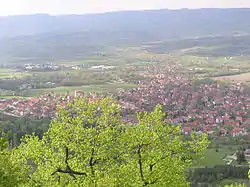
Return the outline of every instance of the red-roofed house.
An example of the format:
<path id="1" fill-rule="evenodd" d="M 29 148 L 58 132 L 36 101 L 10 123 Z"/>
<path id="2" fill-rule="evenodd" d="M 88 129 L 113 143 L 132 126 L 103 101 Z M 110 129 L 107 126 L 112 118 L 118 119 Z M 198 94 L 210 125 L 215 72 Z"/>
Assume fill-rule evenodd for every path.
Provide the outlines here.
<path id="1" fill-rule="evenodd" d="M 232 135 L 233 137 L 238 136 L 245 135 L 246 134 L 246 130 L 243 128 L 236 128 L 232 130 Z"/>
<path id="2" fill-rule="evenodd" d="M 183 133 L 187 135 L 192 133 L 192 128 L 190 127 L 184 127 L 182 130 Z"/>

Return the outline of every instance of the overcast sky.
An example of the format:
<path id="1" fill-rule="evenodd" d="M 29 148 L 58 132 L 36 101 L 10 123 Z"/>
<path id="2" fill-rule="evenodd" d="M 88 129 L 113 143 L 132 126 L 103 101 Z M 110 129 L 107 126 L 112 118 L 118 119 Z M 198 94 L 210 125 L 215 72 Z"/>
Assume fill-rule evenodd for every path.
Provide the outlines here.
<path id="1" fill-rule="evenodd" d="M 12 15 L 23 14 L 46 13 L 54 15 L 69 14 L 79 14 L 94 13 L 115 11 L 126 10 L 135 10 L 158 9 L 162 9 L 166 8 L 170 9 L 189 8 L 231 8 L 246 7 L 250 7 L 250 0 L 0 0 L 1 3 L 0 8 L 0 16 Z"/>

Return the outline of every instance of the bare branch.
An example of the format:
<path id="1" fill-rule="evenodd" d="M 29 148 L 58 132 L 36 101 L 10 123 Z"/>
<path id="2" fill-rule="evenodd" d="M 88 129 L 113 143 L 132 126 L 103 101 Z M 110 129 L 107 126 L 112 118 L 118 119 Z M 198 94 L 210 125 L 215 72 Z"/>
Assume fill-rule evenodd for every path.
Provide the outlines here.
<path id="1" fill-rule="evenodd" d="M 76 180 L 76 179 L 75 175 L 82 175 L 86 176 L 88 175 L 84 172 L 81 172 L 75 171 L 71 169 L 68 163 L 69 155 L 69 150 L 67 146 L 65 149 L 65 160 L 66 168 L 67 169 L 63 170 L 60 168 L 59 168 L 50 175 L 55 175 L 57 173 L 67 173 L 71 176 Z"/>
<path id="2" fill-rule="evenodd" d="M 59 167 L 56 171 L 51 174 L 51 175 L 55 175 L 57 172 L 62 173 L 66 173 L 76 175 L 83 175 L 87 176 L 88 175 L 84 172 L 79 172 L 71 170 L 69 171 L 60 169 Z"/>
<path id="3" fill-rule="evenodd" d="M 32 179 L 29 175 L 28 178 L 32 180 L 34 183 L 38 184 L 38 187 L 41 187 L 41 183 L 40 185 L 36 180 Z"/>
<path id="4" fill-rule="evenodd" d="M 91 171 L 92 177 L 94 174 L 94 168 L 93 167 L 96 162 L 95 160 L 94 162 L 94 148 L 92 148 L 91 155 L 89 162 L 89 165 L 91 169 Z"/>
<path id="5" fill-rule="evenodd" d="M 144 184 L 143 186 L 147 186 L 148 184 L 148 183 L 145 179 L 143 172 L 142 161 L 141 148 L 142 150 L 143 145 L 139 145 L 137 152 L 139 159 L 138 158 L 139 170 L 141 179 Z"/>

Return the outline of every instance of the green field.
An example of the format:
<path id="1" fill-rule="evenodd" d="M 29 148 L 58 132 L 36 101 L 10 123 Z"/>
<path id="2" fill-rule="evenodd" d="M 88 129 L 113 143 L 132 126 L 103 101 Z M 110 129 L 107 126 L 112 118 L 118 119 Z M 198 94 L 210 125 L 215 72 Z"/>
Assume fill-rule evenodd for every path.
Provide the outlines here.
<path id="1" fill-rule="evenodd" d="M 0 79 L 9 78 L 19 78 L 29 75 L 28 73 L 20 72 L 16 72 L 15 70 L 11 69 L 4 68 L 0 68 Z"/>
<path id="2" fill-rule="evenodd" d="M 72 94 L 77 90 L 81 90 L 87 93 L 92 92 L 100 93 L 107 92 L 113 92 L 120 88 L 123 89 L 128 89 L 137 87 L 137 85 L 131 84 L 106 84 L 102 85 L 91 85 L 85 86 L 67 87 L 60 87 L 45 89 L 36 89 L 28 90 L 26 94 L 26 95 L 31 97 L 33 96 L 37 96 L 46 93 L 51 92 L 63 94 L 68 92 L 68 93 Z"/>
<path id="3" fill-rule="evenodd" d="M 29 99 L 30 97 L 14 96 L 8 95 L 4 95 L 6 96 L 0 96 L 1 99 L 21 99 L 26 100 L 24 99 Z"/>
<path id="4" fill-rule="evenodd" d="M 218 148 L 218 152 L 217 153 L 215 148 L 210 148 L 206 150 L 204 157 L 196 166 L 210 166 L 219 165 L 223 165 L 228 164 L 222 159 L 224 158 L 228 155 L 232 155 L 236 150 L 236 148 L 234 148 L 230 149 L 225 147 L 223 148 Z"/>
<path id="5" fill-rule="evenodd" d="M 66 61 L 60 61 L 55 63 L 60 64 L 65 64 L 69 65 L 74 64 L 92 64 L 90 65 L 98 63 L 96 64 L 105 64 L 106 60 L 95 58 L 91 59 L 80 60 Z"/>

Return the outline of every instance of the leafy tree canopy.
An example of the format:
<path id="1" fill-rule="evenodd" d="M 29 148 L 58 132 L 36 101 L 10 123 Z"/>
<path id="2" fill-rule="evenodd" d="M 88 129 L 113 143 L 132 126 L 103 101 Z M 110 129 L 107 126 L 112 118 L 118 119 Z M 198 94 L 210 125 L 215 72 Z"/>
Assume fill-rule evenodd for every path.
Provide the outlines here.
<path id="1" fill-rule="evenodd" d="M 184 139 L 179 126 L 168 124 L 165 120 L 165 115 L 162 106 L 158 105 L 152 112 L 137 113 L 138 123 L 131 125 L 122 122 L 121 107 L 111 98 L 100 99 L 92 102 L 85 98 L 80 98 L 68 104 L 67 108 L 60 108 L 57 118 L 53 120 L 47 133 L 40 139 L 34 135 L 28 135 L 22 141 L 21 145 L 13 150 L 13 156 L 16 165 L 22 165 L 21 173 L 27 173 L 28 175 L 26 186 L 125 186 L 190 186 L 186 179 L 186 171 L 192 164 L 196 160 L 201 158 L 209 143 L 207 139 L 206 135 L 193 134 L 188 140 Z"/>
<path id="2" fill-rule="evenodd" d="M 13 162 L 12 157 L 13 159 L 12 154 L 8 149 L 8 134 L 2 133 L 0 135 L 0 187 L 11 187 L 24 184 L 26 177 L 25 173 L 22 173 L 21 167 Z"/>

